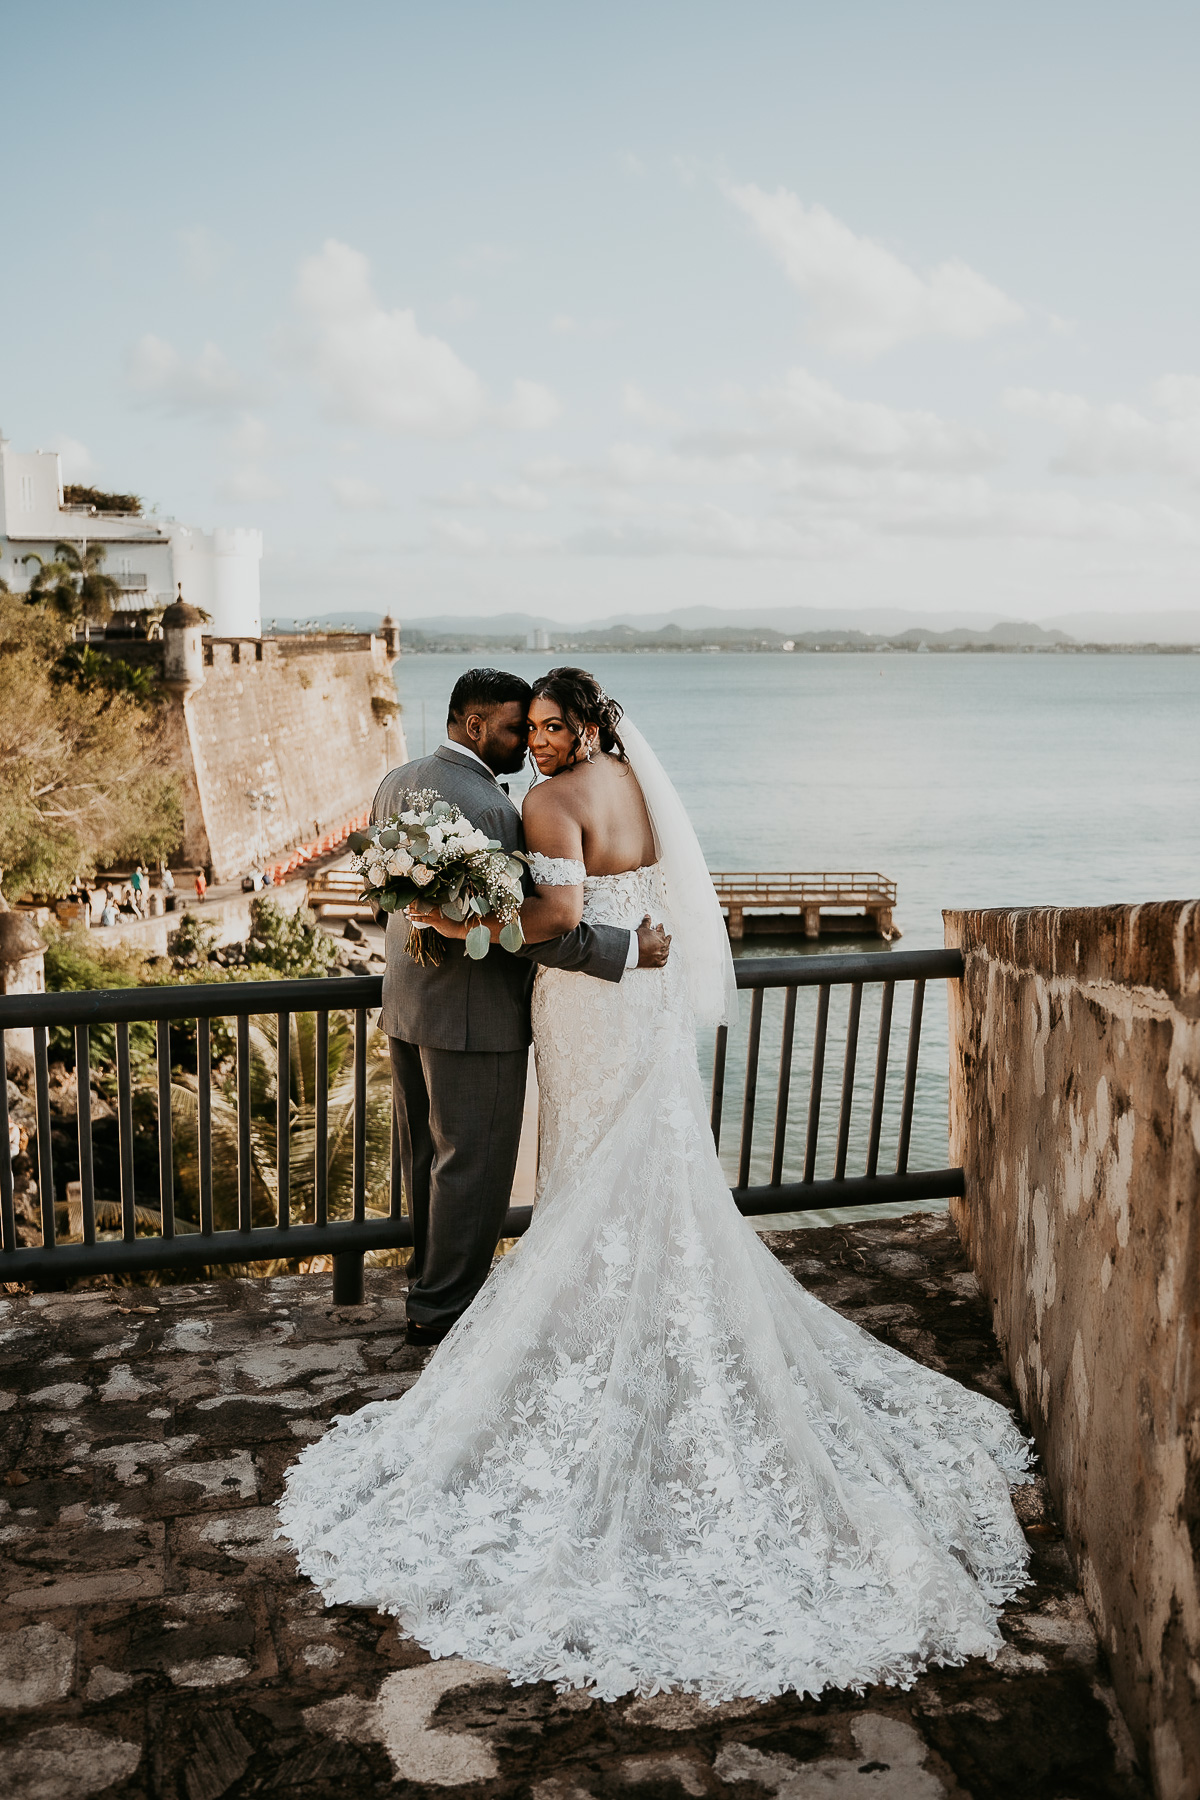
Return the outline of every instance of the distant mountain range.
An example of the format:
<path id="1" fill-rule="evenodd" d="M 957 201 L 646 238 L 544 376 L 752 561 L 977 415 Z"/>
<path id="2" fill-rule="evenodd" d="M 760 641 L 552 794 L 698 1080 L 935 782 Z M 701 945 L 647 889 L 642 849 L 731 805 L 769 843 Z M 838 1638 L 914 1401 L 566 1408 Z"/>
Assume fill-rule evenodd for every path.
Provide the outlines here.
<path id="1" fill-rule="evenodd" d="M 949 647 L 994 645 L 998 648 L 1049 646 L 1055 643 L 1200 644 L 1200 610 L 1145 613 L 1092 612 L 1062 615 L 1039 623 L 1006 619 L 982 628 L 976 614 L 923 613 L 897 608 L 836 609 L 799 607 L 739 609 L 698 606 L 660 613 L 612 615 L 606 618 L 570 624 L 544 616 L 522 613 L 464 616 L 447 614 L 399 619 L 403 630 L 428 638 L 479 641 L 520 639 L 540 630 L 559 640 L 635 642 L 650 635 L 690 644 L 709 634 L 747 639 L 757 632 L 781 637 L 942 643 Z M 384 614 L 372 609 L 267 620 L 267 630 L 376 630 Z"/>

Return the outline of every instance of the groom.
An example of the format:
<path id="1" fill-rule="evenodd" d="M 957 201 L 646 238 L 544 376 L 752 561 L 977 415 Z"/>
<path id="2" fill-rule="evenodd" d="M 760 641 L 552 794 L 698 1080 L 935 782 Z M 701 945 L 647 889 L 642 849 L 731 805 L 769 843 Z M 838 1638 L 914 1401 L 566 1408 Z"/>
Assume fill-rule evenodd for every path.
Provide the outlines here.
<path id="1" fill-rule="evenodd" d="M 440 965 L 420 965 L 407 955 L 408 920 L 392 913 L 386 927 L 382 1025 L 389 1037 L 403 1182 L 413 1223 L 414 1251 L 409 1265 L 408 1342 L 422 1345 L 438 1343 L 473 1300 L 488 1272 L 510 1198 L 519 1144 L 531 1032 L 530 1002 L 535 962 L 616 982 L 633 967 L 660 967 L 667 961 L 668 939 L 647 917 L 638 931 L 583 923 L 561 938 L 525 947 L 514 956 L 495 946 L 480 962 L 466 959 L 463 942 L 445 938 Z M 446 738 L 434 753 L 389 772 L 375 796 L 373 822 L 404 811 L 406 794 L 432 789 L 508 850 L 524 848 L 520 814 L 497 778 L 523 769 L 531 687 L 517 675 L 486 668 L 467 671 L 456 683 L 449 702 Z"/>

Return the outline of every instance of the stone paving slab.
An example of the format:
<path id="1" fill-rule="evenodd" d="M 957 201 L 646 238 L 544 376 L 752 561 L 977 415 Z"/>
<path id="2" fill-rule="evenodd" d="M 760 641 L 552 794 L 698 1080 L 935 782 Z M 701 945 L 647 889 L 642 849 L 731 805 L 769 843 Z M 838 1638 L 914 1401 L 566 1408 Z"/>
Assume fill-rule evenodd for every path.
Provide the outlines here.
<path id="1" fill-rule="evenodd" d="M 457 1789 L 469 1800 L 603 1800 L 617 1794 L 660 1800 L 723 1796 L 761 1800 L 1145 1800 L 1145 1794 L 1042 1482 L 1017 1492 L 1032 1550 L 1034 1583 L 1006 1608 L 1002 1656 L 924 1675 L 911 1687 L 708 1708 L 681 1694 L 607 1704 L 540 1685 L 514 1689 L 496 1670 L 455 1660 L 433 1662 L 379 1613 L 324 1605 L 273 1535 L 283 1469 L 335 1414 L 403 1392 L 419 1374 L 424 1355 L 405 1346 L 402 1277 L 370 1273 L 363 1307 L 333 1308 L 327 1276 L 0 1298 L 0 1800 L 238 1800 L 251 1794 L 301 1800 L 432 1799 Z M 947 1219 L 918 1214 L 903 1220 L 769 1235 L 774 1251 L 819 1297 L 910 1354 L 1011 1405 L 988 1315 Z"/>

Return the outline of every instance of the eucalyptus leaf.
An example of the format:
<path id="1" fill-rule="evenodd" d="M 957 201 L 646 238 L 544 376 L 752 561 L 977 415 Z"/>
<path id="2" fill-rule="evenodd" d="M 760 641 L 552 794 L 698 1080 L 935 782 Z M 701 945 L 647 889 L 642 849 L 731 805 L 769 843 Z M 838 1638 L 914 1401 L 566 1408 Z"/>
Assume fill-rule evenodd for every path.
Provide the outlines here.
<path id="1" fill-rule="evenodd" d="M 396 829 L 388 828 L 380 832 L 377 840 L 380 846 L 389 849 L 394 849 L 400 841 L 400 834 Z"/>
<path id="2" fill-rule="evenodd" d="M 503 926 L 499 937 L 499 941 L 502 947 L 511 953 L 518 951 L 525 942 L 520 920 L 516 918 Z"/>
<path id="3" fill-rule="evenodd" d="M 468 932 L 465 942 L 466 955 L 474 960 L 479 960 L 486 956 L 490 947 L 490 934 L 486 926 L 477 925 Z"/>
<path id="4" fill-rule="evenodd" d="M 446 917 L 455 922 L 460 922 L 465 918 L 467 911 L 467 903 L 457 898 L 451 898 L 443 902 L 441 910 Z"/>
<path id="5" fill-rule="evenodd" d="M 381 910 L 387 913 L 395 912 L 400 904 L 399 896 L 391 891 L 384 890 L 377 892 L 376 896 Z"/>
<path id="6" fill-rule="evenodd" d="M 451 805 L 442 800 L 438 800 L 431 809 L 434 818 L 439 819 L 444 818 L 450 815 L 454 809 Z"/>
<path id="7" fill-rule="evenodd" d="M 347 842 L 350 850 L 359 855 L 368 848 L 373 841 L 368 833 L 363 831 L 354 831 L 349 836 Z"/>

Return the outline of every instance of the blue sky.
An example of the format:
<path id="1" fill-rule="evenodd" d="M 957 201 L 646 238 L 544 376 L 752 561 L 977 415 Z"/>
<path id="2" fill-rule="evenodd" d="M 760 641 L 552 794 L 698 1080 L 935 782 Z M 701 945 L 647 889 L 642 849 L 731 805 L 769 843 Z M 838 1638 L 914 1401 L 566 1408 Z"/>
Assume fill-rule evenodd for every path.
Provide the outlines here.
<path id="1" fill-rule="evenodd" d="M 880 605 L 1021 617 L 1197 606 L 1200 464 L 1198 10 L 1181 5 L 713 4 L 274 4 L 86 7 L 11 9 L 5 21 L 0 426 L 18 449 L 62 447 L 69 474 L 128 490 L 187 521 L 263 527 L 265 611 L 287 614 L 385 604 L 403 616 L 526 609 L 568 620 L 681 606 Z"/>

